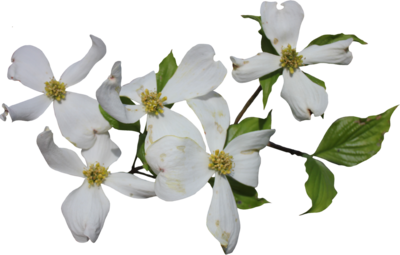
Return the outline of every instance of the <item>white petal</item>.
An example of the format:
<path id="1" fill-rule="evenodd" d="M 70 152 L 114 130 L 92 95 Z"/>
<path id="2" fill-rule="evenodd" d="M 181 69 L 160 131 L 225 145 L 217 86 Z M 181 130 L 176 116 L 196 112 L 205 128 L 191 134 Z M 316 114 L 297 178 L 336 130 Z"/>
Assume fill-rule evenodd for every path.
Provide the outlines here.
<path id="1" fill-rule="evenodd" d="M 151 168 L 157 175 L 155 186 L 155 191 L 158 197 L 167 201 L 172 201 L 182 199 L 193 195 L 203 187 L 214 173 L 216 171 L 209 170 L 208 166 L 209 162 L 209 154 L 194 141 L 189 138 L 184 138 L 173 136 L 165 136 L 149 147 L 146 153 L 146 160 L 149 164 Z"/>
<path id="2" fill-rule="evenodd" d="M 68 174 L 80 177 L 84 177 L 83 171 L 86 167 L 82 162 L 76 153 L 71 150 L 63 148 L 59 148 L 54 142 L 53 138 L 53 134 L 50 129 L 46 128 L 44 131 L 38 135 L 37 140 L 37 144 L 43 156 L 50 167 L 55 170 Z"/>
<path id="3" fill-rule="evenodd" d="M 232 77 L 238 82 L 242 83 L 257 79 L 278 69 L 281 68 L 280 63 L 280 56 L 275 55 L 268 53 L 262 52 L 264 53 L 259 53 L 255 56 L 247 59 L 241 59 L 231 56 L 231 60 L 233 64 Z"/>
<path id="4" fill-rule="evenodd" d="M 275 48 L 278 53 L 281 54 L 283 48 L 285 48 L 290 44 L 292 48 L 296 48 L 297 42 L 302 21 L 304 17 L 304 13 L 302 8 L 297 2 L 293 1 L 287 1 L 281 4 L 285 8 L 278 10 L 276 6 L 278 4 L 275 2 L 263 2 L 260 12 L 261 12 L 262 25 L 264 32 L 267 37 L 271 42 Z"/>
<path id="5" fill-rule="evenodd" d="M 97 162 L 101 165 L 107 168 L 113 163 L 118 160 L 121 154 L 121 151 L 117 145 L 111 140 L 108 132 L 103 134 L 96 134 L 97 138 L 94 144 L 91 148 L 86 150 L 82 150 L 82 155 L 85 159 L 88 166 Z"/>
<path id="6" fill-rule="evenodd" d="M 101 231 L 110 208 L 110 203 L 103 191 L 101 186 L 93 186 L 89 188 L 89 183 L 85 180 L 81 187 L 71 192 L 62 205 L 62 212 L 69 228 L 77 242 L 87 242 L 89 239 L 95 243 Z"/>
<path id="7" fill-rule="evenodd" d="M 259 168 L 261 163 L 261 159 L 259 155 L 259 151 L 265 147 L 266 147 L 268 143 L 271 136 L 275 133 L 274 129 L 270 130 L 263 130 L 246 133 L 237 137 L 230 142 L 227 146 L 224 151 L 232 156 L 234 164 L 230 176 L 234 178 L 238 181 L 246 185 L 254 187 L 258 186 L 258 178 Z"/>
<path id="8" fill-rule="evenodd" d="M 152 197 L 156 195 L 154 189 L 154 182 L 150 182 L 139 178 L 131 174 L 120 172 L 122 173 L 111 173 L 104 183 L 102 183 L 116 190 L 125 195 L 135 198 L 147 198 Z"/>
<path id="9" fill-rule="evenodd" d="M 192 108 L 200 120 L 207 138 L 207 142 L 211 152 L 212 152 L 218 149 L 221 150 L 223 149 L 225 143 L 227 130 L 230 124 L 230 116 L 229 109 L 227 103 L 223 97 L 215 92 L 213 91 L 201 97 L 194 98 L 187 101 L 188 105 Z"/>
<path id="10" fill-rule="evenodd" d="M 11 59 L 12 63 L 8 70 L 8 79 L 19 81 L 26 86 L 30 88 L 40 92 L 45 93 L 45 82 L 49 81 L 53 78 L 53 74 L 47 59 L 41 50 L 33 46 L 22 46 L 14 52 Z"/>
<path id="11" fill-rule="evenodd" d="M 3 103 L 2 106 L 4 110 L 4 112 L 0 115 L 0 119 L 4 121 L 6 121 L 7 117 L 9 112 L 8 107 L 7 105 Z"/>
<path id="12" fill-rule="evenodd" d="M 284 69 L 283 74 L 284 80 L 284 84 L 281 92 L 281 96 L 287 101 L 291 109 L 294 116 L 298 121 L 307 120 L 311 120 L 311 114 L 314 114 L 314 116 L 321 116 L 325 111 L 327 107 L 328 103 L 328 96 L 325 89 L 317 84 L 311 81 L 300 69 L 296 69 L 296 71 L 292 74 L 286 69 Z"/>
<path id="13" fill-rule="evenodd" d="M 139 103 L 141 103 L 141 93 L 145 91 L 147 88 L 150 92 L 155 91 L 157 91 L 156 75 L 155 75 L 154 71 L 153 71 L 148 74 L 142 77 L 137 78 L 133 80 L 129 83 L 123 86 L 122 87 L 120 94 L 120 96 L 126 96 L 130 98 L 130 99 Z"/>
<path id="14" fill-rule="evenodd" d="M 92 147 L 96 139 L 96 134 L 106 132 L 111 128 L 108 122 L 104 118 L 101 113 L 97 101 L 85 95 L 69 92 L 67 92 L 65 100 L 60 101 L 62 102 L 54 101 L 54 110 L 62 135 L 77 147 L 85 149 Z"/>
<path id="15" fill-rule="evenodd" d="M 185 56 L 179 66 L 172 78 L 167 83 L 162 92 L 162 96 L 167 96 L 167 100 L 165 104 L 173 103 L 204 95 L 211 91 L 216 89 L 222 82 L 226 75 L 227 71 L 223 64 L 220 61 L 216 62 L 212 59 L 215 54 L 214 50 L 210 45 L 204 44 L 199 44 L 190 49 Z"/>
<path id="16" fill-rule="evenodd" d="M 147 135 L 145 141 L 145 152 L 149 146 L 159 139 L 164 136 L 171 135 L 181 137 L 186 137 L 190 138 L 196 142 L 201 148 L 206 149 L 203 139 L 198 129 L 187 119 L 183 116 L 165 107 L 163 107 L 164 113 L 158 115 L 152 114 L 148 114 L 147 123 Z"/>
<path id="17" fill-rule="evenodd" d="M 111 65 L 110 72 L 110 73 L 107 77 L 109 81 L 118 84 L 122 84 L 122 77 L 123 79 L 122 72 L 122 59 L 116 59 L 116 61 L 115 59 Z"/>
<path id="18" fill-rule="evenodd" d="M 3 104 L 3 108 L 5 109 L 5 113 L 9 113 L 12 120 L 13 121 L 21 120 L 26 121 L 30 121 L 35 119 L 42 115 L 49 106 L 51 104 L 52 100 L 45 95 L 40 95 L 28 100 L 9 107 Z M 4 119 L 2 120 L 6 120 L 7 114 L 4 114 Z"/>
<path id="19" fill-rule="evenodd" d="M 109 77 L 103 83 L 96 92 L 96 96 L 99 103 L 104 110 L 111 116 L 117 120 L 123 123 L 133 123 L 137 121 L 146 114 L 146 113 L 142 105 L 123 105 L 120 99 L 121 81 L 121 63 L 118 61 L 113 65 L 111 73 Z"/>
<path id="20" fill-rule="evenodd" d="M 0 119 L 1 123 L 6 123 L 7 121 L 8 116 L 6 111 L 1 111 L 0 114 Z"/>
<path id="21" fill-rule="evenodd" d="M 303 55 L 303 64 L 310 64 L 325 63 L 332 64 L 347 65 L 351 62 L 353 58 L 352 54 L 349 50 L 349 47 L 353 40 L 352 38 L 348 38 L 350 39 L 338 41 L 330 44 L 320 46 L 318 45 L 312 45 L 304 49 L 299 55 Z"/>
<path id="22" fill-rule="evenodd" d="M 67 88 L 78 83 L 84 79 L 89 73 L 93 66 L 105 56 L 106 52 L 106 46 L 103 41 L 99 38 L 92 35 L 89 35 L 92 41 L 92 45 L 90 49 L 84 58 L 68 67 L 61 76 L 60 81 L 65 83 Z"/>
<path id="23" fill-rule="evenodd" d="M 213 196 L 209 210 L 207 218 L 207 226 L 209 230 L 220 243 L 224 250 L 225 254 L 230 254 L 234 250 L 238 240 L 240 229 L 240 224 L 239 217 L 236 205 L 235 199 L 228 181 L 225 176 L 217 174 L 216 173 L 213 191 Z"/>

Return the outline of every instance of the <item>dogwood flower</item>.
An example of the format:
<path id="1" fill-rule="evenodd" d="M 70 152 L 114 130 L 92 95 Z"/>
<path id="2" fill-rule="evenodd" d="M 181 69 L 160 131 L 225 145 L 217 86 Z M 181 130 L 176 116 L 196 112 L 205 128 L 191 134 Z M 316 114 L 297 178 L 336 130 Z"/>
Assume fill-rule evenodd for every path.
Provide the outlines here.
<path id="1" fill-rule="evenodd" d="M 240 228 L 240 222 L 236 204 L 227 176 L 229 176 L 246 185 L 254 187 L 258 186 L 258 174 L 261 161 L 259 150 L 263 149 L 268 143 L 275 130 L 263 130 L 246 133 L 236 137 L 224 147 L 227 131 L 230 121 L 229 109 L 225 100 L 215 92 L 211 92 L 206 95 L 188 100 L 190 106 L 199 118 L 203 126 L 211 153 L 209 154 L 193 139 L 189 137 L 165 136 L 150 145 L 146 153 L 146 159 L 152 169 L 157 175 L 155 183 L 155 192 L 162 200 L 173 201 L 188 197 L 194 194 L 204 186 L 215 173 L 215 180 L 213 188 L 213 195 L 207 218 L 207 226 L 209 230 L 220 243 L 226 254 L 231 253 L 234 249 L 238 239 Z"/>
<path id="2" fill-rule="evenodd" d="M 321 116 L 326 110 L 328 103 L 328 96 L 324 88 L 312 81 L 300 70 L 299 66 L 323 63 L 346 65 L 351 62 L 353 57 L 349 49 L 350 44 L 354 41 L 352 38 L 345 40 L 338 41 L 324 45 L 313 45 L 298 53 L 296 47 L 300 28 L 304 15 L 303 8 L 296 2 L 292 1 L 288 1 L 281 4 L 285 7 L 279 11 L 276 7 L 277 2 L 264 2 L 261 6 L 261 18 L 263 31 L 272 44 L 279 56 L 265 52 L 259 53 L 254 57 L 246 59 L 240 59 L 232 56 L 233 68 L 232 75 L 236 81 L 241 83 L 250 81 L 261 77 L 277 70 L 283 68 L 283 72 L 284 84 L 280 95 L 288 102 L 295 118 L 300 121 L 311 119 L 311 113 L 315 116 Z"/>
<path id="3" fill-rule="evenodd" d="M 117 145 L 110 140 L 108 132 L 103 134 L 99 134 L 93 146 L 87 150 L 82 150 L 82 155 L 86 161 L 86 166 L 82 162 L 76 153 L 68 149 L 58 147 L 53 140 L 53 133 L 47 128 L 37 136 L 37 143 L 39 148 L 49 166 L 55 170 L 75 176 L 81 177 L 85 179 L 81 187 L 71 192 L 62 205 L 62 212 L 74 238 L 79 242 L 96 241 L 101 231 L 110 208 L 110 203 L 103 191 L 101 183 L 106 185 L 125 195 L 135 198 L 146 198 L 155 196 L 154 189 L 154 183 L 143 180 L 133 175 L 126 173 L 110 173 L 108 169 L 120 156 L 121 152 Z"/>
<path id="4" fill-rule="evenodd" d="M 3 104 L 5 111 L 0 117 L 4 122 L 9 113 L 13 121 L 19 120 L 28 121 L 36 119 L 47 109 L 49 105 L 53 102 L 54 110 L 57 121 L 63 136 L 76 146 L 80 148 L 88 149 L 95 143 L 97 133 L 106 133 L 111 127 L 108 122 L 104 119 L 99 110 L 97 101 L 85 95 L 75 93 L 66 91 L 66 88 L 76 84 L 84 79 L 96 63 L 103 58 L 106 53 L 106 47 L 102 40 L 92 35 L 91 34 L 92 45 L 90 49 L 83 59 L 73 64 L 67 68 L 61 76 L 60 80 L 56 80 L 50 67 L 48 60 L 41 50 L 33 46 L 23 46 L 15 51 L 11 58 L 12 64 L 8 70 L 8 78 L 12 80 L 19 81 L 26 86 L 43 94 L 31 99 L 9 107 Z"/>
<path id="5" fill-rule="evenodd" d="M 118 121 L 125 123 L 133 123 L 139 120 L 143 116 L 147 114 L 147 129 L 148 133 L 145 142 L 145 150 L 155 141 L 166 135 L 174 135 L 186 137 L 190 137 L 205 149 L 205 145 L 199 131 L 191 122 L 181 115 L 163 106 L 170 104 L 204 95 L 218 87 L 226 76 L 227 70 L 220 61 L 216 62 L 212 59 L 215 53 L 211 45 L 202 45 L 197 45 L 188 51 L 172 78 L 170 79 L 161 92 L 157 93 L 157 87 L 156 76 L 153 71 L 142 77 L 135 79 L 121 88 L 121 66 L 120 62 L 116 62 L 108 79 L 101 85 L 96 94 L 99 103 L 106 112 Z M 126 96 L 134 101 L 143 103 L 141 105 L 123 105 L 120 100 L 120 96 Z"/>

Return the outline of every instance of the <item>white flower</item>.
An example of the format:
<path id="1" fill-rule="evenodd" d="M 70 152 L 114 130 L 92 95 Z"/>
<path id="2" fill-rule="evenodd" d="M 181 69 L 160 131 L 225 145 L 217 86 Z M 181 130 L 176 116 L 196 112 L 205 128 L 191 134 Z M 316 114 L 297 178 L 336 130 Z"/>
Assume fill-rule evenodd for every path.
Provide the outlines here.
<path id="1" fill-rule="evenodd" d="M 226 176 L 229 176 L 246 185 L 254 187 L 258 186 L 258 174 L 261 161 L 259 150 L 263 149 L 269 141 L 270 137 L 276 130 L 263 130 L 246 133 L 235 138 L 224 148 L 227 131 L 230 121 L 229 109 L 225 100 L 215 92 L 211 92 L 204 96 L 188 100 L 190 106 L 199 118 L 205 131 L 208 144 L 212 154 L 208 154 L 198 143 L 189 137 L 166 136 L 160 139 L 150 146 L 146 152 L 146 159 L 152 169 L 157 175 L 155 186 L 155 193 L 163 200 L 171 201 L 185 198 L 194 194 L 204 186 L 213 174 L 215 174 L 215 180 L 212 199 L 207 218 L 207 227 L 214 236 L 220 243 L 227 254 L 232 252 L 236 245 L 240 229 L 240 223 L 235 200 Z"/>
<path id="2" fill-rule="evenodd" d="M 99 110 L 97 101 L 85 95 L 65 91 L 65 89 L 80 82 L 85 78 L 96 63 L 103 58 L 106 53 L 106 47 L 102 40 L 92 35 L 91 34 L 92 46 L 83 59 L 69 66 L 61 76 L 59 81 L 55 80 L 54 76 L 47 59 L 41 50 L 33 46 L 24 46 L 15 51 L 12 57 L 12 64 L 8 70 L 8 78 L 20 82 L 26 86 L 44 94 L 31 99 L 9 107 L 3 104 L 5 111 L 0 117 L 4 122 L 8 113 L 9 113 L 13 121 L 19 120 L 30 121 L 39 117 L 48 107 L 53 102 L 55 115 L 62 133 L 67 139 L 77 147 L 87 149 L 91 147 L 95 142 L 97 133 L 105 133 L 111 128 L 108 122 L 104 119 Z"/>
<path id="3" fill-rule="evenodd" d="M 284 68 L 283 72 L 284 84 L 282 89 L 281 96 L 288 102 L 295 118 L 300 121 L 310 119 L 312 113 L 315 116 L 321 116 L 326 110 L 328 103 L 328 96 L 324 88 L 310 80 L 299 68 L 299 66 L 320 63 L 324 63 L 346 65 L 352 61 L 352 54 L 348 49 L 353 40 L 352 38 L 321 46 L 315 45 L 308 47 L 299 53 L 295 52 L 300 28 L 304 15 L 302 8 L 297 2 L 292 1 L 288 1 L 281 4 L 285 7 L 279 11 L 276 7 L 277 2 L 264 2 L 261 7 L 261 13 L 262 27 L 266 36 L 271 42 L 279 56 L 264 52 L 260 53 L 253 57 L 248 59 L 239 59 L 231 56 L 234 68 L 232 74 L 235 80 L 242 83 L 257 79 L 278 69 Z"/>
<path id="4" fill-rule="evenodd" d="M 76 153 L 68 149 L 60 148 L 54 143 L 52 132 L 46 127 L 45 131 L 38 135 L 37 142 L 40 150 L 49 166 L 55 170 L 68 174 L 84 178 L 86 179 L 79 188 L 71 192 L 65 200 L 62 206 L 62 212 L 71 231 L 75 239 L 79 242 L 96 241 L 101 231 L 110 208 L 110 204 L 102 189 L 101 184 L 107 185 L 125 195 L 136 198 L 146 198 L 155 196 L 154 189 L 154 183 L 143 180 L 133 175 L 126 173 L 108 173 L 109 166 L 119 158 L 121 152 L 117 145 L 110 140 L 108 132 L 104 134 L 99 134 L 93 147 L 88 150 L 82 150 L 82 154 L 86 161 L 86 167 L 82 162 Z"/>
<path id="5" fill-rule="evenodd" d="M 145 142 L 145 151 L 155 141 L 166 135 L 175 135 L 185 137 L 190 137 L 205 149 L 205 145 L 199 131 L 191 122 L 181 115 L 163 106 L 196 97 L 204 95 L 218 87 L 226 76 L 227 70 L 220 61 L 216 62 L 213 60 L 214 52 L 213 48 L 209 45 L 197 45 L 188 51 L 172 78 L 168 82 L 160 93 L 157 93 L 157 85 L 155 72 L 151 72 L 143 77 L 135 79 L 121 88 L 121 66 L 120 62 L 115 62 L 110 76 L 101 86 L 96 93 L 98 101 L 102 107 L 106 112 L 117 120 L 124 123 L 134 123 L 147 113 L 147 129 L 148 133 Z M 120 96 L 126 96 L 134 101 L 143 103 L 141 105 L 123 105 L 120 100 Z"/>

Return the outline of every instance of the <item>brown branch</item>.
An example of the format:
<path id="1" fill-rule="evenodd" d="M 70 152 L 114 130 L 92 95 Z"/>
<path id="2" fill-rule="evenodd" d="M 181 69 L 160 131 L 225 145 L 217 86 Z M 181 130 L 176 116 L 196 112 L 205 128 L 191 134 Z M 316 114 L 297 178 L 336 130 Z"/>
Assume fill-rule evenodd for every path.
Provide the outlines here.
<path id="1" fill-rule="evenodd" d="M 261 91 L 262 89 L 261 84 L 250 98 L 243 108 L 242 110 L 238 115 L 234 123 L 234 124 L 238 124 L 240 120 L 244 114 L 247 110 L 248 108 L 253 102 Z"/>
<path id="2" fill-rule="evenodd" d="M 127 172 L 130 174 L 138 174 L 142 175 L 155 179 L 156 177 L 152 175 L 140 172 L 138 171 L 144 168 L 142 167 L 144 166 L 140 166 L 138 167 L 132 168 L 131 171 Z"/>
<path id="3" fill-rule="evenodd" d="M 303 152 L 299 151 L 284 147 L 280 145 L 276 144 L 272 142 L 270 142 L 266 145 L 268 146 L 275 149 L 285 152 L 292 154 L 290 155 L 295 155 L 303 157 L 308 156 L 308 154 Z"/>
<path id="4" fill-rule="evenodd" d="M 249 107 L 253 102 L 261 91 L 262 89 L 261 84 L 247 102 L 240 113 L 238 115 L 236 119 L 234 124 L 238 124 L 240 120 Z M 285 152 L 289 153 L 292 155 L 302 156 L 303 157 L 308 156 L 308 154 L 295 150 L 278 145 L 272 142 L 270 142 L 266 145 L 268 146 L 275 149 Z M 138 171 L 144 168 L 141 166 L 135 167 L 136 159 L 137 161 L 137 156 L 136 156 L 132 166 L 132 170 L 127 173 L 134 174 L 138 174 L 146 176 L 154 179 L 157 177 L 152 175 L 140 172 Z"/>
<path id="5" fill-rule="evenodd" d="M 238 124 L 240 120 L 249 107 L 250 106 L 261 91 L 262 89 L 261 84 L 247 102 L 240 113 L 238 115 L 234 123 L 234 124 Z M 276 144 L 272 142 L 269 142 L 267 146 L 285 152 L 292 154 L 290 155 L 295 155 L 303 157 L 309 156 L 307 155 L 309 154 L 299 151 L 284 147 L 280 145 Z"/>

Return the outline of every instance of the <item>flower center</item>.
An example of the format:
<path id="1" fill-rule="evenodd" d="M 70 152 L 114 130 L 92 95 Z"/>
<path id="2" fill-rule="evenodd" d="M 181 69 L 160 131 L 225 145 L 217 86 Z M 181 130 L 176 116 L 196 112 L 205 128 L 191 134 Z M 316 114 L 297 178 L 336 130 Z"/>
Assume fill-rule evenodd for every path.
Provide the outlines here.
<path id="1" fill-rule="evenodd" d="M 163 102 L 167 100 L 167 96 L 160 99 L 161 95 L 161 92 L 158 93 L 154 91 L 155 92 L 149 92 L 148 88 L 145 91 L 141 93 L 141 98 L 142 102 L 145 107 L 145 111 L 148 113 L 154 113 L 155 115 L 162 114 L 164 111 L 161 109 L 164 107 Z"/>
<path id="2" fill-rule="evenodd" d="M 100 184 L 102 184 L 108 176 L 109 175 L 108 168 L 106 168 L 98 163 L 94 164 L 92 164 L 90 165 L 88 170 L 84 170 L 83 173 L 88 181 L 89 185 L 89 187 L 91 187 L 95 185 L 100 186 Z"/>
<path id="3" fill-rule="evenodd" d="M 209 160 L 210 160 L 209 167 L 210 168 L 221 173 L 222 174 L 226 175 L 231 173 L 232 166 L 233 160 L 232 162 L 233 157 L 223 151 L 216 150 L 210 157 Z"/>
<path id="4" fill-rule="evenodd" d="M 288 46 L 289 47 L 282 49 L 281 60 L 280 58 L 281 66 L 284 67 L 288 68 L 291 74 L 293 74 L 295 69 L 303 65 L 303 59 L 302 61 L 303 56 L 302 55 L 298 56 L 298 53 L 297 53 L 295 48 L 292 49 L 291 45 L 289 43 Z"/>
<path id="5" fill-rule="evenodd" d="M 63 99 L 65 99 L 66 93 L 65 89 L 65 84 L 58 81 L 57 82 L 54 78 L 48 82 L 45 82 L 45 88 L 46 94 L 48 97 L 58 101 L 60 101 Z"/>

